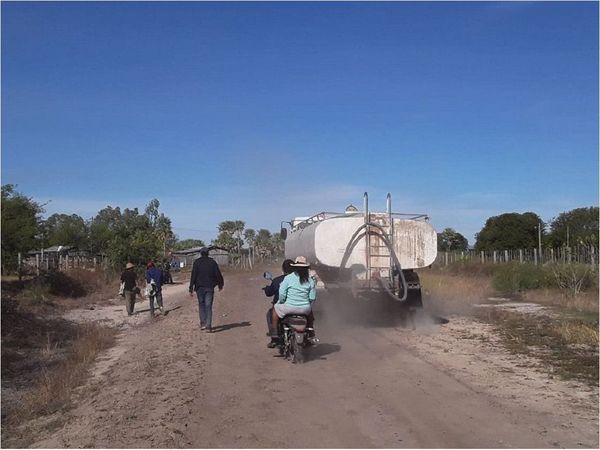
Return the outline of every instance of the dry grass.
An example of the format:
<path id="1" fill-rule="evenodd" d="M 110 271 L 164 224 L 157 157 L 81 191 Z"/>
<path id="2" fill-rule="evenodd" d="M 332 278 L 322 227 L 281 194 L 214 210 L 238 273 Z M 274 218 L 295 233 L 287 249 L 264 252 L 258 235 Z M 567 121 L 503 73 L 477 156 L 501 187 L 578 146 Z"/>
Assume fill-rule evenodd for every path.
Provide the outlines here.
<path id="1" fill-rule="evenodd" d="M 98 353 L 114 344 L 115 330 L 94 325 L 73 325 L 69 333 L 62 335 L 58 332 L 47 332 L 44 345 L 39 348 L 18 348 L 18 352 L 27 354 L 26 361 L 11 358 L 11 349 L 2 348 L 3 358 L 3 382 L 13 386 L 2 399 L 2 447 L 24 447 L 30 445 L 31 436 L 29 432 L 21 430 L 20 426 L 30 420 L 45 417 L 69 407 L 75 389 L 85 381 L 89 370 Z M 48 426 L 56 427 L 60 425 L 59 415 L 48 422 Z M 58 334 L 60 339 L 52 338 Z"/>
<path id="2" fill-rule="evenodd" d="M 588 383 L 593 386 L 597 386 L 599 373 L 598 354 L 598 323 L 563 317 L 531 316 L 494 309 L 487 308 L 480 313 L 480 318 L 494 325 L 506 348 L 514 353 L 534 356 L 544 362 L 550 374 L 559 376 L 564 379 L 577 379 Z"/>
<path id="3" fill-rule="evenodd" d="M 60 318 L 61 311 L 114 297 L 118 289 L 118 283 L 112 274 L 95 273 L 81 269 L 24 281 L 3 279 L 1 304 L 2 364 L 2 444 L 20 447 L 29 445 L 27 433 L 20 434 L 17 427 L 27 420 L 48 415 L 69 406 L 74 389 L 85 380 L 89 368 L 99 352 L 113 345 L 116 330 L 94 325 L 79 325 Z"/>
<path id="4" fill-rule="evenodd" d="M 536 290 L 528 291 L 522 294 L 523 299 L 527 301 L 556 307 L 563 310 L 575 311 L 584 313 L 588 313 L 597 316 L 599 311 L 598 291 L 595 289 L 588 291 L 582 292 L 575 296 L 568 295 L 564 292 L 557 289 L 540 289 Z"/>
<path id="5" fill-rule="evenodd" d="M 571 296 L 558 289 L 539 289 L 526 291 L 512 298 L 513 301 L 526 301 L 552 307 L 555 316 L 536 316 L 499 310 L 495 308 L 472 308 L 476 304 L 485 303 L 490 296 L 499 296 L 492 287 L 492 277 L 486 274 L 470 275 L 445 271 L 422 271 L 420 274 L 423 287 L 425 307 L 439 314 L 471 314 L 495 326 L 506 348 L 513 353 L 532 355 L 541 359 L 548 365 L 550 371 L 564 378 L 576 378 L 594 384 L 598 382 L 598 293 L 596 289 Z"/>
<path id="6" fill-rule="evenodd" d="M 432 271 L 422 271 L 420 274 L 421 283 L 423 287 L 424 302 L 428 308 L 440 314 L 464 314 L 472 312 L 474 305 L 480 303 L 494 293 L 490 286 L 490 278 L 487 276 L 463 276 Z"/>
<path id="7" fill-rule="evenodd" d="M 592 347 L 597 346 L 599 341 L 599 335 L 598 326 L 588 323 L 582 322 L 564 321 L 554 326 L 554 331 L 563 341 L 569 345 L 580 345 Z"/>
<path id="8" fill-rule="evenodd" d="M 15 411 L 14 415 L 18 420 L 28 419 L 41 415 L 50 414 L 68 405 L 74 388 L 79 385 L 85 378 L 90 365 L 95 359 L 99 352 L 113 345 L 115 337 L 114 330 L 89 324 L 82 325 L 78 334 L 65 352 L 62 361 L 52 367 L 42 366 L 39 381 L 29 393 L 25 395 L 21 408 Z M 49 348 L 46 352 L 57 352 L 58 344 Z"/>

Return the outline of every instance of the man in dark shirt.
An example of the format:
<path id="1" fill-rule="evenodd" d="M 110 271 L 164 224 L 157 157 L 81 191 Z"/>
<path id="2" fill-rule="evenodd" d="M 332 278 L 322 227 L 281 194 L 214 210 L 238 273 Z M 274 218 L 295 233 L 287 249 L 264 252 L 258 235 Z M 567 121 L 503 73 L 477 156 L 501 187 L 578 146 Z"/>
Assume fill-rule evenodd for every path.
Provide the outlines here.
<path id="1" fill-rule="evenodd" d="M 273 297 L 272 304 L 273 305 L 279 301 L 279 287 L 285 276 L 293 272 L 293 268 L 291 265 L 294 261 L 290 259 L 283 260 L 282 268 L 283 274 L 273 279 L 270 285 L 263 288 L 266 296 Z M 273 336 L 276 335 L 272 322 L 272 307 L 267 312 L 266 316 L 269 336 Z M 270 343 L 268 345 L 269 348 L 274 348 L 277 344 L 277 339 L 272 338 Z"/>
<path id="2" fill-rule="evenodd" d="M 135 271 L 133 270 L 135 266 L 129 261 L 121 275 L 121 280 L 124 284 L 123 294 L 125 299 L 126 305 L 126 309 L 129 316 L 133 314 L 135 299 L 136 292 L 135 291 L 136 285 L 136 281 L 137 277 Z"/>
<path id="3" fill-rule="evenodd" d="M 214 287 L 218 286 L 219 291 L 223 290 L 224 280 L 218 265 L 209 255 L 209 249 L 204 247 L 200 250 L 201 257 L 195 260 L 193 265 L 189 288 L 190 297 L 195 290 L 198 300 L 199 310 L 200 328 L 208 332 L 212 332 L 212 307 L 214 296 Z"/>

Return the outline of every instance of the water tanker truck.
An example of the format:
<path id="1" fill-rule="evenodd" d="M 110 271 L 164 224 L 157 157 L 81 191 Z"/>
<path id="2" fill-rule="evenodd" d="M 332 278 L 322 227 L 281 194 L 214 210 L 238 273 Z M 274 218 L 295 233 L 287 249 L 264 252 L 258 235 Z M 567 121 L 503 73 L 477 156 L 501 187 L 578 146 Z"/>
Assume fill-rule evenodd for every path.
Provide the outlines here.
<path id="1" fill-rule="evenodd" d="M 385 212 L 370 212 L 368 196 L 365 191 L 363 212 L 350 205 L 344 213 L 322 212 L 309 217 L 299 217 L 287 222 L 282 222 L 281 236 L 285 241 L 285 257 L 291 259 L 305 255 L 326 289 L 346 289 L 355 297 L 371 298 L 385 296 L 402 303 L 411 309 L 422 306 L 420 281 L 416 270 L 431 265 L 437 256 L 437 235 L 426 214 L 413 214 L 393 213 L 391 207 L 391 195 L 387 194 L 387 207 Z"/>

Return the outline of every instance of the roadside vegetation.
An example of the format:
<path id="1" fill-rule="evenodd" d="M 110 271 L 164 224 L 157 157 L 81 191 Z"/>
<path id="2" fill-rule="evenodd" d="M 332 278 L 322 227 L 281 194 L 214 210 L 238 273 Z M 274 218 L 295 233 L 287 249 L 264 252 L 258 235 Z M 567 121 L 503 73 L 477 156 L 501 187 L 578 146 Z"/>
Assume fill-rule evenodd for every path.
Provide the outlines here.
<path id="1" fill-rule="evenodd" d="M 96 305 L 114 296 L 118 289 L 118 280 L 110 273 L 102 273 L 83 270 L 72 270 L 67 273 L 53 272 L 39 277 L 22 280 L 6 277 L 2 279 L 1 321 L 2 351 L 1 355 L 2 385 L 2 446 L 27 446 L 27 437 L 18 426 L 28 420 L 47 415 L 69 407 L 75 387 L 83 383 L 90 367 L 99 352 L 113 345 L 116 330 L 92 324 L 77 324 L 61 318 L 61 313 L 69 309 L 83 307 L 92 303 Z"/>
<path id="2" fill-rule="evenodd" d="M 599 373 L 598 368 L 598 315 L 599 311 L 598 272 L 593 266 L 579 264 L 547 265 L 517 264 L 497 264 L 457 263 L 420 272 L 427 305 L 440 314 L 469 314 L 495 326 L 507 349 L 515 353 L 535 356 L 544 362 L 550 376 L 559 376 L 565 379 L 577 379 L 597 386 Z M 502 306 L 502 304 L 520 304 L 532 303 L 541 306 L 528 312 Z"/>

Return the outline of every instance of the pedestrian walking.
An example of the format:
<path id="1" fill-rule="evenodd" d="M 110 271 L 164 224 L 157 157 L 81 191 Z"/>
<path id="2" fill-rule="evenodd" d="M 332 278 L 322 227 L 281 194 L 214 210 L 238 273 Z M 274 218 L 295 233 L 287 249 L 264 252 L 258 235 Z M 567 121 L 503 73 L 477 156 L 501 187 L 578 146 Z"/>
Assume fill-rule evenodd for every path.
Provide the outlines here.
<path id="1" fill-rule="evenodd" d="M 164 315 L 162 291 L 163 272 L 157 267 L 156 267 L 153 261 L 149 261 L 147 265 L 146 277 L 147 287 L 147 295 L 149 299 L 150 311 L 151 317 L 154 317 L 154 302 L 156 302 L 162 314 Z"/>
<path id="2" fill-rule="evenodd" d="M 120 279 L 123 284 L 123 295 L 125 300 L 127 313 L 129 317 L 133 314 L 135 301 L 137 282 L 137 276 L 134 270 L 134 263 L 128 262 L 125 267 L 125 269 L 122 273 Z"/>
<path id="3" fill-rule="evenodd" d="M 214 296 L 214 289 L 216 285 L 221 292 L 224 285 L 224 280 L 218 265 L 213 259 L 209 257 L 209 252 L 208 248 L 204 247 L 200 250 L 200 257 L 194 261 L 192 271 L 189 288 L 189 293 L 192 297 L 195 290 L 198 299 L 200 328 L 208 332 L 212 332 L 212 308 Z"/>

